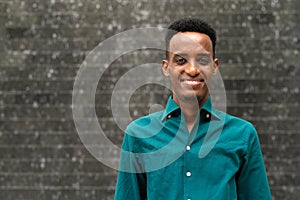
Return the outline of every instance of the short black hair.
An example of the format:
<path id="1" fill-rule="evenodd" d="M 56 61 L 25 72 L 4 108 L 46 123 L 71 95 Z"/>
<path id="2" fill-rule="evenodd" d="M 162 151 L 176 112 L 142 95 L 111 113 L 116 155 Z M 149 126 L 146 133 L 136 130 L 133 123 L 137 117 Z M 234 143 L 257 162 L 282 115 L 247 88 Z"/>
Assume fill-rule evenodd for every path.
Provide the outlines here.
<path id="1" fill-rule="evenodd" d="M 215 58 L 215 50 L 217 37 L 216 36 L 216 31 L 206 22 L 199 18 L 195 18 L 190 17 L 186 18 L 179 19 L 171 23 L 168 28 L 165 39 L 166 45 L 166 55 L 168 59 L 168 52 L 170 41 L 174 35 L 178 33 L 179 32 L 195 32 L 202 33 L 208 35 L 212 42 L 213 50 L 213 58 Z"/>

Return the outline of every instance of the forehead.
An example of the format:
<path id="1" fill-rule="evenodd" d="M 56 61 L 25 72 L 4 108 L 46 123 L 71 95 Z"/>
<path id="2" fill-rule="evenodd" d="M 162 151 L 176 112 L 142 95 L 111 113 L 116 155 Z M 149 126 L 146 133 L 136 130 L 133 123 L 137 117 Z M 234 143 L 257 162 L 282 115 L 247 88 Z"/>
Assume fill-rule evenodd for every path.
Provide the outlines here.
<path id="1" fill-rule="evenodd" d="M 187 52 L 195 52 L 195 51 L 203 53 L 204 52 L 211 54 L 213 49 L 211 40 L 208 35 L 202 33 L 194 32 L 180 32 L 176 34 L 175 34 L 170 41 L 169 51 L 172 53 Z"/>

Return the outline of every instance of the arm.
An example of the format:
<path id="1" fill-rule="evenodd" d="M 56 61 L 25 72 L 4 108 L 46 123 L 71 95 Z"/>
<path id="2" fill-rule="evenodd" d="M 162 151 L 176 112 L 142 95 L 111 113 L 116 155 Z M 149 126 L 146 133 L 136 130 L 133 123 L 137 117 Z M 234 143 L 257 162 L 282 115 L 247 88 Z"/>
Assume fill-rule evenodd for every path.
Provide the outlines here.
<path id="1" fill-rule="evenodd" d="M 146 174 L 144 173 L 135 173 L 133 172 L 137 171 L 137 167 L 139 167 L 138 163 L 134 157 L 133 155 L 124 154 L 123 155 L 121 151 L 120 166 L 120 170 L 118 173 L 118 177 L 117 181 L 115 194 L 114 199 L 117 200 L 144 200 L 147 198 L 146 191 Z M 122 147 L 123 150 L 132 152 L 132 146 L 134 143 L 129 142 L 130 135 L 125 134 Z M 123 169 L 125 171 L 120 171 Z"/>
<path id="2" fill-rule="evenodd" d="M 145 183 L 146 183 L 144 174 L 137 174 L 119 171 L 114 200 L 126 200 L 130 199 L 131 200 L 145 200 L 146 198 Z"/>
<path id="3" fill-rule="evenodd" d="M 238 199 L 243 200 L 257 200 L 261 199 L 264 200 L 268 200 L 272 199 L 269 186 L 263 159 L 262 155 L 259 141 L 257 133 L 252 125 L 251 132 L 249 138 L 247 142 L 247 154 L 245 155 L 243 164 L 242 164 L 238 174 L 237 179 Z"/>

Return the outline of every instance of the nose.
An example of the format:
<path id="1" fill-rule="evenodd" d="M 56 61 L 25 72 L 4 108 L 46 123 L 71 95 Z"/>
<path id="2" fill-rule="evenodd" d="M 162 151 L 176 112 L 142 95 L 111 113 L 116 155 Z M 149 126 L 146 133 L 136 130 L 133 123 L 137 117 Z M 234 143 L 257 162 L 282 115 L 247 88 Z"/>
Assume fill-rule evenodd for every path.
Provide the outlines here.
<path id="1" fill-rule="evenodd" d="M 199 75 L 200 71 L 198 65 L 197 67 L 197 63 L 193 61 L 194 62 L 189 62 L 187 66 L 186 65 L 185 70 L 186 74 L 192 77 L 194 77 L 198 75 Z"/>

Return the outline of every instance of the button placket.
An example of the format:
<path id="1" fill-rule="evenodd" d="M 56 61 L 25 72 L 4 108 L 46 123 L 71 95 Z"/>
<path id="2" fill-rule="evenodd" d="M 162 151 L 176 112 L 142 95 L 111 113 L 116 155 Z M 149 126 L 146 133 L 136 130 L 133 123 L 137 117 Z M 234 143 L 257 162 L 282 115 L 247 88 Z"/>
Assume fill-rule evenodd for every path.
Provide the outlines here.
<path id="1" fill-rule="evenodd" d="M 191 196 L 189 196 L 193 193 L 189 190 L 191 190 L 192 181 L 192 175 L 193 173 L 191 171 L 193 165 L 191 162 L 192 157 L 193 159 L 193 155 L 191 151 L 191 147 L 193 142 L 194 135 L 197 133 L 195 133 L 196 129 L 192 130 L 193 131 L 186 136 L 188 137 L 185 146 L 184 161 L 184 169 L 183 173 L 184 179 L 184 199 L 187 200 L 191 200 Z"/>

